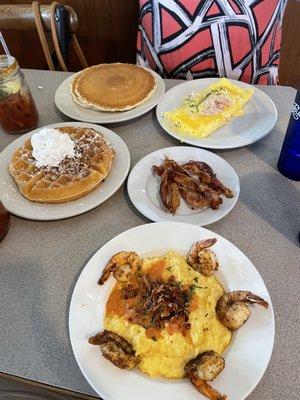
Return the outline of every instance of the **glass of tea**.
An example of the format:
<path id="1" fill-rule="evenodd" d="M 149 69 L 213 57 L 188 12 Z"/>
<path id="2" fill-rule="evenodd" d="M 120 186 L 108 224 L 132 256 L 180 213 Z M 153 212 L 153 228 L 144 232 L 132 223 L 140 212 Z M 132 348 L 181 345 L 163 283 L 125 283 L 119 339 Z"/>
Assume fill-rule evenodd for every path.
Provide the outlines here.
<path id="1" fill-rule="evenodd" d="M 33 129 L 37 126 L 38 120 L 38 113 L 33 99 L 23 73 L 20 69 L 18 63 L 14 57 L 6 55 L 0 55 L 0 124 L 2 129 L 8 133 L 23 133 Z"/>

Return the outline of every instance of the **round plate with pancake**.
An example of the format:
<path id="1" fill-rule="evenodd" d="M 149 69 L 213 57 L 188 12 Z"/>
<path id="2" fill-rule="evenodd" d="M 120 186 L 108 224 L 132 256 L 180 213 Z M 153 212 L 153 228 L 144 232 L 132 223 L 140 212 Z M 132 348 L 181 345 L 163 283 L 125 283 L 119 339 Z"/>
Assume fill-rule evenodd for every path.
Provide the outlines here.
<path id="1" fill-rule="evenodd" d="M 152 94 L 144 102 L 132 109 L 125 111 L 116 111 L 112 112 L 108 111 L 100 111 L 82 107 L 74 101 L 70 92 L 70 85 L 72 81 L 79 73 L 71 76 L 61 83 L 61 85 L 57 88 L 54 99 L 56 105 L 61 112 L 71 118 L 76 120 L 93 123 L 101 123 L 105 124 L 110 123 L 115 123 L 130 120 L 138 117 L 149 111 L 156 106 L 164 94 L 165 90 L 165 85 L 163 80 L 156 72 L 146 69 L 155 76 L 156 86 Z"/>
<path id="2" fill-rule="evenodd" d="M 202 149 L 185 146 L 177 146 L 157 150 L 147 155 L 137 163 L 131 171 L 128 180 L 127 185 L 129 197 L 136 208 L 144 215 L 151 220 L 156 221 L 184 222 L 201 226 L 207 225 L 215 222 L 222 218 L 232 210 L 238 200 L 240 189 L 239 178 L 235 171 L 228 162 L 216 154 Z M 219 207 L 217 211 L 207 207 L 200 209 L 192 209 L 186 205 L 184 200 L 180 198 L 180 205 L 174 215 L 166 211 L 160 198 L 159 191 L 161 179 L 152 170 L 153 165 L 159 166 L 166 157 L 172 159 L 181 164 L 188 162 L 191 160 L 205 162 L 212 168 L 217 177 L 225 186 L 232 190 L 234 195 L 231 199 L 221 195 L 223 202 Z"/>
<path id="3" fill-rule="evenodd" d="M 167 125 L 164 116 L 164 112 L 170 111 L 178 107 L 183 99 L 187 98 L 190 94 L 198 92 L 206 88 L 211 84 L 219 80 L 219 78 L 203 78 L 185 82 L 175 86 L 166 92 L 156 108 L 156 115 L 159 123 L 166 132 L 180 141 L 194 146 L 211 149 L 229 149 L 242 147 L 253 143 L 261 139 L 271 132 L 275 125 L 277 120 L 277 110 L 272 100 L 261 90 L 256 87 L 240 81 L 230 80 L 233 84 L 246 89 L 254 88 L 254 93 L 244 108 L 244 114 L 239 117 L 235 117 L 226 125 L 218 129 L 207 137 L 200 138 L 190 135 L 182 135 L 174 131 L 171 127 Z"/>
<path id="4" fill-rule="evenodd" d="M 113 278 L 101 287 L 97 283 L 105 265 L 114 254 L 120 251 L 136 251 L 141 257 L 163 256 L 168 250 L 173 250 L 183 255 L 187 254 L 192 244 L 197 241 L 210 238 L 217 238 L 214 250 L 221 266 L 215 275 L 226 291 L 239 290 L 249 290 L 265 299 L 269 304 L 268 310 L 261 307 L 251 307 L 251 315 L 248 321 L 235 333 L 224 356 L 226 365 L 221 374 L 214 380 L 212 385 L 218 392 L 227 394 L 229 400 L 243 400 L 251 393 L 262 377 L 268 365 L 273 348 L 275 327 L 273 309 L 267 289 L 260 275 L 250 260 L 237 247 L 221 236 L 207 229 L 188 224 L 175 222 L 158 222 L 135 227 L 120 234 L 108 242 L 96 252 L 84 268 L 74 288 L 69 311 L 69 329 L 71 344 L 75 357 L 84 376 L 101 398 L 112 400 L 152 399 L 161 400 L 169 399 L 176 400 L 206 400 L 186 379 L 153 379 L 135 370 L 129 371 L 118 368 L 103 357 L 99 347 L 88 344 L 88 338 L 103 329 L 103 324 L 106 301 L 115 282 Z"/>
<path id="5" fill-rule="evenodd" d="M 102 134 L 107 141 L 111 144 L 115 151 L 115 155 L 110 172 L 105 180 L 100 186 L 90 193 L 76 200 L 58 204 L 46 204 L 29 201 L 22 195 L 17 186 L 8 172 L 8 166 L 16 149 L 22 146 L 25 141 L 41 128 L 39 128 L 20 137 L 5 148 L 0 154 L 0 199 L 9 212 L 13 214 L 24 218 L 38 220 L 53 220 L 67 218 L 84 213 L 98 206 L 114 194 L 120 187 L 124 181 L 128 173 L 130 164 L 130 155 L 127 146 L 121 138 L 111 130 L 98 125 L 76 122 L 64 122 L 46 126 L 49 128 L 57 128 L 66 126 L 91 128 Z"/>

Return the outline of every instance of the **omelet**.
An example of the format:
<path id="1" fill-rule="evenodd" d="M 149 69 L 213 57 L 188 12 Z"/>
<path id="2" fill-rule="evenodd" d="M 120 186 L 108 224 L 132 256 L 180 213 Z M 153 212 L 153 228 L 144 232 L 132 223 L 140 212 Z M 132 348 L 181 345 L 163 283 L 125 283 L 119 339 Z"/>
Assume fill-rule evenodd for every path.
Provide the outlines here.
<path id="1" fill-rule="evenodd" d="M 253 95 L 254 89 L 242 89 L 225 78 L 222 78 L 201 91 L 191 95 L 187 98 L 183 100 L 181 105 L 173 110 L 164 113 L 166 125 L 181 135 L 191 135 L 200 138 L 206 137 L 219 128 L 229 123 L 233 117 L 238 117 L 244 114 L 244 108 L 246 104 Z"/>
<path id="2" fill-rule="evenodd" d="M 106 330 L 116 333 L 130 343 L 140 360 L 138 367 L 140 371 L 152 377 L 183 378 L 185 374 L 184 369 L 187 362 L 203 352 L 213 350 L 221 355 L 231 341 L 231 331 L 219 322 L 216 316 L 215 309 L 217 301 L 224 293 L 222 286 L 214 276 L 206 277 L 193 269 L 187 264 L 186 257 L 172 251 L 161 257 L 146 258 L 142 261 L 141 273 L 148 276 L 154 282 L 171 282 L 179 288 L 189 300 L 187 311 L 188 315 L 188 329 L 182 330 L 178 324 L 172 323 L 172 319 L 159 329 L 144 326 L 133 319 L 131 311 L 142 302 L 139 298 L 125 298 L 121 295 L 124 288 L 124 282 L 116 282 L 107 302 L 104 325 Z"/>

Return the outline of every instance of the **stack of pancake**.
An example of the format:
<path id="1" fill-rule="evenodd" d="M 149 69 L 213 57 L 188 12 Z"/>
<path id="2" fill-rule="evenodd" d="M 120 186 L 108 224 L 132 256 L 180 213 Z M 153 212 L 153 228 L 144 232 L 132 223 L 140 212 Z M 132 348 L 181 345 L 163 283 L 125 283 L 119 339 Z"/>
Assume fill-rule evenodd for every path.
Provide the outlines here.
<path id="1" fill-rule="evenodd" d="M 70 92 L 75 102 L 82 107 L 92 109 L 98 111 L 107 111 L 112 112 L 129 110 L 136 107 L 146 101 L 149 97 L 154 92 L 156 85 L 155 77 L 150 71 L 142 67 L 136 65 L 123 63 L 113 63 L 111 64 L 102 64 L 90 67 L 76 74 L 70 85 Z"/>

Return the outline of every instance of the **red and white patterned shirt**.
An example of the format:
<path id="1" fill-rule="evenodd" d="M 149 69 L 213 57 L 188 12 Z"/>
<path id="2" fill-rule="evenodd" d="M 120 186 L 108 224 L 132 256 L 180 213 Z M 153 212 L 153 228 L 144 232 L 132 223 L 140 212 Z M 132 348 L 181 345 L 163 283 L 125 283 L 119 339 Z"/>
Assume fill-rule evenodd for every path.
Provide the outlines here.
<path id="1" fill-rule="evenodd" d="M 164 77 L 173 78 L 196 78 L 216 76 L 232 78 L 255 84 L 277 84 L 281 36 L 281 26 L 284 9 L 288 0 L 150 0 L 140 0 L 140 17 L 137 42 L 137 64 L 149 66 Z"/>

